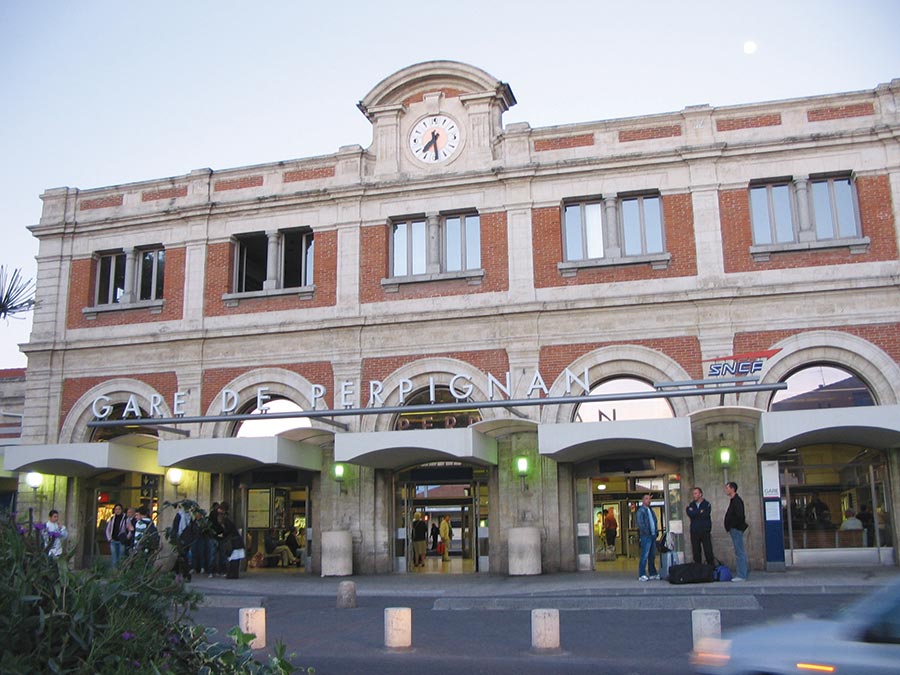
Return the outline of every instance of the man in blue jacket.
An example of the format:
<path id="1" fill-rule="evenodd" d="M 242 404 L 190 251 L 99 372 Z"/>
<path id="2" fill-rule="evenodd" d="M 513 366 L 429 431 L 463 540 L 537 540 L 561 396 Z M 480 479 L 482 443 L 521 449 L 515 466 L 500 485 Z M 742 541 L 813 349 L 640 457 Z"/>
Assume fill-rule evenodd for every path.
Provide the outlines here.
<path id="1" fill-rule="evenodd" d="M 640 541 L 639 581 L 657 580 L 660 578 L 656 567 L 656 541 L 658 534 L 658 526 L 656 516 L 651 507 L 651 496 L 647 494 L 642 497 L 642 505 L 637 509 L 636 518 Z M 649 561 L 649 577 L 647 573 L 647 567 Z"/>
<path id="2" fill-rule="evenodd" d="M 712 523 L 711 518 L 711 504 L 704 499 L 702 488 L 694 487 L 692 492 L 693 500 L 687 507 L 686 511 L 691 523 L 690 530 L 693 558 L 693 562 L 701 563 L 701 546 L 707 564 L 714 565 L 711 536 Z"/>

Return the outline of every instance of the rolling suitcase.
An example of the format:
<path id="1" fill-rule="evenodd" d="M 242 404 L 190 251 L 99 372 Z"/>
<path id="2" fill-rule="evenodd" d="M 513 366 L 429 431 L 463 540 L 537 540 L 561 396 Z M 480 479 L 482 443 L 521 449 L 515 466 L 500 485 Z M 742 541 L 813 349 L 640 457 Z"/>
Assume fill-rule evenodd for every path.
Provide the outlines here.
<path id="1" fill-rule="evenodd" d="M 678 565 L 674 565 L 669 568 L 669 583 L 674 584 L 705 583 L 714 581 L 714 567 L 703 563 L 685 563 Z"/>
<path id="2" fill-rule="evenodd" d="M 671 551 L 661 553 L 660 558 L 659 572 L 660 578 L 664 580 L 669 578 L 670 570 L 675 564 L 675 553 Z"/>

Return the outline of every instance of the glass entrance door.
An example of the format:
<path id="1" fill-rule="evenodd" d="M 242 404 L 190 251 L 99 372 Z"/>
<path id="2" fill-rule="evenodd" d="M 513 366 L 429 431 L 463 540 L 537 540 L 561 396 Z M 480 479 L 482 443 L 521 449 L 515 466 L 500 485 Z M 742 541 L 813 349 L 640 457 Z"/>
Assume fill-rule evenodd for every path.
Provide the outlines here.
<path id="1" fill-rule="evenodd" d="M 427 465 L 398 474 L 395 492 L 395 531 L 394 546 L 396 571 L 423 573 L 466 573 L 487 570 L 488 524 L 487 480 L 474 473 L 472 468 L 459 465 L 441 466 Z M 426 563 L 424 567 L 414 567 L 412 529 L 416 513 L 427 523 L 429 536 L 426 542 Z M 441 522 L 448 515 L 452 532 L 447 561 L 439 550 L 441 542 L 439 535 Z"/>

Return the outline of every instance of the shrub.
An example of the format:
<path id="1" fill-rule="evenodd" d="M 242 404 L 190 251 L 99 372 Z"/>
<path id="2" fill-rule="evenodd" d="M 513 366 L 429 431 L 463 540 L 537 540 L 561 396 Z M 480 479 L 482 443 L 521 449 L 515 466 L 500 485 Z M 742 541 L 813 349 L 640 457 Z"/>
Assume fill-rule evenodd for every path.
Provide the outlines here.
<path id="1" fill-rule="evenodd" d="M 0 514 L 0 635 L 0 671 L 6 675 L 30 675 L 99 673 L 105 675 L 183 675 L 190 672 L 205 675 L 283 675 L 296 671 L 279 643 L 265 663 L 256 660 L 248 644 L 253 637 L 233 628 L 230 644 L 214 641 L 214 630 L 190 624 L 188 614 L 202 598 L 199 593 L 187 590 L 179 578 L 156 567 L 156 554 L 128 556 L 119 568 L 111 569 L 99 563 L 89 570 L 70 570 L 68 554 L 57 559 L 47 555 L 39 532 L 32 523 L 17 523 L 14 516 Z"/>

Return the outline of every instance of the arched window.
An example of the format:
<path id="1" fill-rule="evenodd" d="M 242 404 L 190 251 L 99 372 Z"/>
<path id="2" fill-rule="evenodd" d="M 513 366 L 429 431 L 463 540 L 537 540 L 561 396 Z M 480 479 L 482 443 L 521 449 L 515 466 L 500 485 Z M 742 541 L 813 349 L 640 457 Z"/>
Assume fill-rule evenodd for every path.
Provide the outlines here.
<path id="1" fill-rule="evenodd" d="M 584 422 L 670 418 L 674 417 L 673 409 L 667 399 L 661 397 L 630 400 L 626 398 L 599 402 L 582 403 L 576 410 L 573 421 Z M 654 392 L 654 388 L 650 383 L 640 379 L 628 376 L 611 378 L 594 386 L 590 393 L 592 395 L 609 395 Z"/>
<path id="2" fill-rule="evenodd" d="M 466 405 L 469 400 L 459 401 L 454 397 L 447 386 L 436 386 L 434 390 L 435 394 L 435 403 L 459 403 L 459 408 L 447 411 L 434 411 L 400 413 L 396 418 L 393 426 L 394 430 L 425 429 L 447 429 L 468 427 L 482 420 L 479 410 Z M 424 388 L 407 397 L 405 405 L 410 406 L 427 405 L 431 403 L 429 388 Z"/>
<path id="3" fill-rule="evenodd" d="M 784 381 L 788 384 L 788 389 L 776 392 L 771 401 L 770 410 L 775 411 L 872 406 L 877 404 L 867 386 L 857 375 L 842 367 L 828 364 L 816 364 L 802 367 L 790 374 Z"/>
<path id="4" fill-rule="evenodd" d="M 311 426 L 310 418 L 304 417 L 273 419 L 265 419 L 267 414 L 300 411 L 304 410 L 291 400 L 280 398 L 273 398 L 265 403 L 262 409 L 256 408 L 252 410 L 246 409 L 243 414 L 259 415 L 260 419 L 249 420 L 237 423 L 234 434 L 237 437 L 269 437 L 279 435 L 289 430 Z"/>

